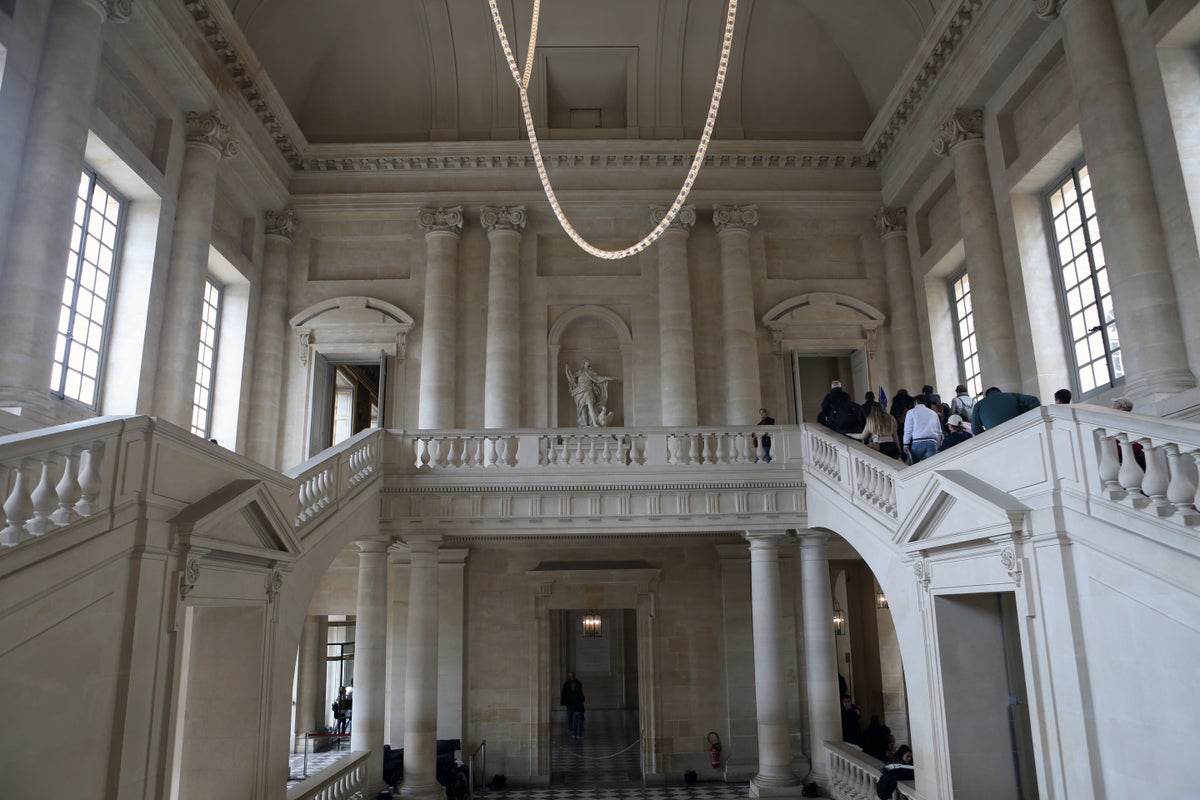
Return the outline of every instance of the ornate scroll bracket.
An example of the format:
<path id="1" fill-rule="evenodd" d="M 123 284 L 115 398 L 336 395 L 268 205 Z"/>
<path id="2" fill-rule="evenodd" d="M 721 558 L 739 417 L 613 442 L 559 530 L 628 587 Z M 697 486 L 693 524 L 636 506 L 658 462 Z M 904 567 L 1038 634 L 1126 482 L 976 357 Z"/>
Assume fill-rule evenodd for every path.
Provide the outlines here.
<path id="1" fill-rule="evenodd" d="M 1021 584 L 1022 574 L 1022 566 L 1020 560 L 1016 555 L 1014 548 L 1010 546 L 1003 549 L 1000 554 L 1000 560 L 1002 565 L 1010 577 L 1018 588 Z"/>
<path id="2" fill-rule="evenodd" d="M 680 208 L 676 217 L 667 230 L 681 230 L 688 231 L 696 224 L 696 210 L 694 205 L 685 205 Z M 656 226 L 666 217 L 669 207 L 656 205 L 650 205 L 651 222 Z"/>
<path id="3" fill-rule="evenodd" d="M 495 231 L 514 231 L 519 233 L 524 229 L 527 219 L 525 206 L 501 207 L 482 206 L 480 222 L 488 233 Z"/>
<path id="4" fill-rule="evenodd" d="M 743 206 L 735 205 L 731 206 L 714 206 L 713 218 L 718 234 L 722 234 L 728 230 L 748 230 L 758 225 L 759 219 L 757 206 L 753 205 Z"/>
<path id="5" fill-rule="evenodd" d="M 890 235 L 907 233 L 907 211 L 905 207 L 882 207 L 875 216 L 875 223 L 880 237 L 885 238 Z"/>
<path id="6" fill-rule="evenodd" d="M 240 149 L 238 143 L 232 137 L 232 129 L 223 119 L 219 111 L 213 110 L 206 113 L 188 112 L 185 119 L 186 131 L 186 142 L 190 145 L 196 145 L 209 148 L 220 157 L 231 158 L 237 155 Z"/>
<path id="7" fill-rule="evenodd" d="M 930 586 L 932 578 L 931 573 L 931 567 L 927 559 L 923 558 L 919 558 L 914 562 L 913 567 L 916 578 L 922 589 L 928 590 Z"/>
<path id="8" fill-rule="evenodd" d="M 1034 9 L 1037 16 L 1042 19 L 1049 21 L 1053 20 L 1058 17 L 1068 0 L 1034 0 Z"/>
<path id="9" fill-rule="evenodd" d="M 187 562 L 183 573 L 180 577 L 180 586 L 179 591 L 181 600 L 185 598 L 193 591 L 200 576 L 201 571 L 199 559 L 194 558 L 190 558 Z"/>
<path id="10" fill-rule="evenodd" d="M 418 225 L 426 235 L 436 232 L 444 232 L 453 233 L 457 235 L 463 226 L 463 210 L 461 205 L 451 208 L 422 208 L 418 215 Z"/>
<path id="11" fill-rule="evenodd" d="M 283 584 L 283 574 L 281 570 L 277 569 L 271 572 L 266 581 L 266 594 L 269 603 L 272 603 L 277 599 Z"/>
<path id="12" fill-rule="evenodd" d="M 956 109 L 947 121 L 942 125 L 939 135 L 933 141 L 933 152 L 939 156 L 946 156 L 956 147 L 964 142 L 983 138 L 983 111 L 979 109 Z"/>
<path id="13" fill-rule="evenodd" d="M 285 240 L 290 243 L 294 241 L 295 232 L 299 222 L 299 218 L 295 211 L 289 208 L 282 211 L 267 211 L 265 215 L 266 228 L 265 235 L 277 237 Z"/>

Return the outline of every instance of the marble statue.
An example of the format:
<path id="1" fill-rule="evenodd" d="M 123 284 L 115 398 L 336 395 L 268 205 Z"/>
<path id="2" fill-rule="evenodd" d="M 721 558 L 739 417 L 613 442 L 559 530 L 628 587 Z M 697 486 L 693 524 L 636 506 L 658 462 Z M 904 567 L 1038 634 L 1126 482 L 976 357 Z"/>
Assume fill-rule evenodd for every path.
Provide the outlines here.
<path id="1" fill-rule="evenodd" d="M 608 394 L 608 384 L 613 378 L 599 375 L 591 368 L 589 359 L 584 359 L 578 371 L 573 373 L 569 365 L 565 365 L 567 384 L 576 406 L 579 427 L 607 427 L 614 413 L 607 410 Z"/>

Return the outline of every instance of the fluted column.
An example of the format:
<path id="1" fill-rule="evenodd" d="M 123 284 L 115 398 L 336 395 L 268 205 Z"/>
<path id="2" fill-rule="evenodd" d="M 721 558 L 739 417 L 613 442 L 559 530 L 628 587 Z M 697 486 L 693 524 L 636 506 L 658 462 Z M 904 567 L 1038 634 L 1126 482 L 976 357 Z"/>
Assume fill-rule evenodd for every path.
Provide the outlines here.
<path id="1" fill-rule="evenodd" d="M 695 206 L 683 206 L 672 224 L 663 233 L 658 241 L 660 362 L 662 421 L 663 426 L 694 426 L 698 424 L 698 417 L 688 255 L 689 229 L 695 225 Z M 651 222 L 657 226 L 666 215 L 667 207 L 651 206 Z"/>
<path id="2" fill-rule="evenodd" d="M 724 350 L 726 423 L 732 425 L 747 425 L 756 423 L 761 402 L 761 392 L 757 340 L 757 326 L 755 317 L 749 255 L 750 232 L 758 223 L 757 206 L 714 206 L 714 220 L 718 235 L 721 269 L 723 345 Z"/>
<path id="3" fill-rule="evenodd" d="M 1079 127 L 1099 220 L 1129 394 L 1175 393 L 1196 385 L 1187 363 L 1180 319 L 1157 200 L 1118 24 L 1110 0 L 1035 0 L 1035 9 L 1044 18 L 1062 17 L 1064 47 L 1079 114 Z"/>
<path id="4" fill-rule="evenodd" d="M 100 69 L 104 22 L 124 22 L 132 13 L 132 0 L 55 0 L 49 12 L 17 185 L 4 188 L 16 194 L 7 250 L 2 267 L 4 286 L 0 301 L 0 401 L 37 408 L 48 408 L 50 379 L 72 229 L 86 143 Z"/>
<path id="5" fill-rule="evenodd" d="M 982 376 L 985 385 L 996 385 L 1008 391 L 1017 391 L 1021 385 L 1014 327 L 994 198 L 983 139 L 983 112 L 977 109 L 957 109 L 944 124 L 933 146 L 935 154 L 952 157 L 967 268 Z"/>
<path id="6" fill-rule="evenodd" d="M 355 626 L 353 708 L 351 728 L 351 749 L 355 751 L 366 750 L 370 752 L 367 771 L 372 787 L 382 784 L 382 749 L 385 742 L 385 683 L 387 640 L 388 580 L 388 551 L 390 544 L 387 540 L 370 539 L 358 541 L 359 555 L 358 587 Z"/>
<path id="7" fill-rule="evenodd" d="M 404 725 L 405 773 L 400 796 L 416 800 L 438 800 L 444 793 L 436 778 L 437 702 L 438 690 L 438 549 L 441 537 L 435 535 L 415 535 L 405 539 L 410 549 L 410 585 L 406 650 L 405 721 Z"/>
<path id="8" fill-rule="evenodd" d="M 266 211 L 266 221 L 262 276 L 255 355 L 255 376 L 251 389 L 250 423 L 248 429 L 248 450 L 250 457 L 270 467 L 278 467 L 278 442 L 282 404 L 286 339 L 288 279 L 291 250 L 298 219 L 294 211 L 288 209 L 280 212 Z"/>
<path id="9" fill-rule="evenodd" d="M 798 783 L 791 769 L 791 750 L 783 651 L 782 602 L 779 556 L 779 546 L 787 532 L 747 533 L 750 546 L 754 663 L 759 761 L 758 772 L 751 781 L 750 794 L 753 798 Z"/>
<path id="10" fill-rule="evenodd" d="M 463 223 L 462 206 L 451 208 L 425 208 L 420 211 L 418 222 L 425 235 L 427 250 L 425 285 L 422 356 L 418 415 L 419 427 L 423 429 L 450 428 L 454 426 L 456 401 L 455 388 L 457 249 Z"/>
<path id="11" fill-rule="evenodd" d="M 323 617 L 308 614 L 305 618 L 301 633 L 298 658 L 295 724 L 293 752 L 301 752 L 305 744 L 305 733 L 321 731 L 324 719 L 323 710 L 326 706 L 324 700 L 324 686 L 326 658 L 326 638 L 327 626 Z"/>
<path id="12" fill-rule="evenodd" d="M 186 118 L 186 146 L 173 232 L 172 248 L 156 381 L 155 414 L 187 429 L 191 424 L 202 321 L 204 289 L 207 278 L 219 161 L 237 155 L 238 145 L 231 137 L 231 129 L 216 110 L 205 113 L 189 112 Z"/>
<path id="13" fill-rule="evenodd" d="M 520 365 L 520 296 L 519 251 L 521 234 L 526 222 L 525 206 L 510 207 L 485 207 L 481 208 L 481 223 L 487 232 L 490 248 L 484 399 L 484 427 L 490 429 L 519 427 L 521 400 Z"/>
<path id="14" fill-rule="evenodd" d="M 902 207 L 884 207 L 878 212 L 875 219 L 882 243 L 890 305 L 889 326 L 891 333 L 889 340 L 894 367 L 893 382 L 898 386 L 916 385 L 922 383 L 925 374 L 919 338 L 913 334 L 917 311 L 907 230 L 906 209 Z"/>
<path id="15" fill-rule="evenodd" d="M 840 699 L 832 614 L 832 598 L 827 549 L 828 533 L 805 532 L 800 535 L 805 669 L 810 728 L 812 778 L 827 788 L 829 777 L 825 741 L 841 741 Z"/>

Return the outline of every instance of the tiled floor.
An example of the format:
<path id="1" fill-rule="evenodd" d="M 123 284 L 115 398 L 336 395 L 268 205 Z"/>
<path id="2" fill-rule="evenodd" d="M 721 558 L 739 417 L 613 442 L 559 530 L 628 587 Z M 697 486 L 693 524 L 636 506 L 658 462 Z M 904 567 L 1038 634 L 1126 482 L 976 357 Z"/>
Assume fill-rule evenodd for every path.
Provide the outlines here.
<path id="1" fill-rule="evenodd" d="M 476 800 L 731 800 L 748 797 L 748 785 L 744 783 L 726 783 L 722 781 L 703 781 L 695 784 L 647 787 L 642 785 L 640 761 L 641 755 L 636 712 L 592 711 L 587 714 L 583 739 L 573 740 L 562 725 L 554 731 L 551 744 L 551 786 L 547 788 L 510 788 L 495 790 L 479 787 L 475 792 Z M 308 774 L 313 775 L 349 753 L 349 749 L 309 755 Z M 304 774 L 301 756 L 292 756 L 289 787 L 300 780 Z"/>
<path id="2" fill-rule="evenodd" d="M 307 776 L 315 775 L 350 753 L 349 739 L 342 739 L 340 743 L 340 749 L 334 749 L 318 753 L 309 753 L 307 757 Z M 306 779 L 304 754 L 291 754 L 289 758 L 289 776 L 287 785 L 290 787 Z"/>

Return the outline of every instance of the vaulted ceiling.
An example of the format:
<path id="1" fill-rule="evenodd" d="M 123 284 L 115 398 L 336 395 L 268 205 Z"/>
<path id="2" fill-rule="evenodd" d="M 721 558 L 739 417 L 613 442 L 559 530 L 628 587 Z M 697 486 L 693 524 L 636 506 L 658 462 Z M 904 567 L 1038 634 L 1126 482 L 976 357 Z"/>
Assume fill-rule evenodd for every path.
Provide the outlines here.
<path id="1" fill-rule="evenodd" d="M 497 40 L 486 0 L 224 0 L 309 142 L 372 142 L 515 139 L 524 135 L 517 94 Z M 726 0 L 543 0 L 535 71 L 530 89 L 538 121 L 550 138 L 689 138 L 699 134 L 711 95 Z M 861 139 L 942 7 L 953 0 L 740 0 L 732 64 L 717 130 L 718 139 Z M 501 12 L 519 59 L 524 57 L 533 0 L 500 0 Z"/>

